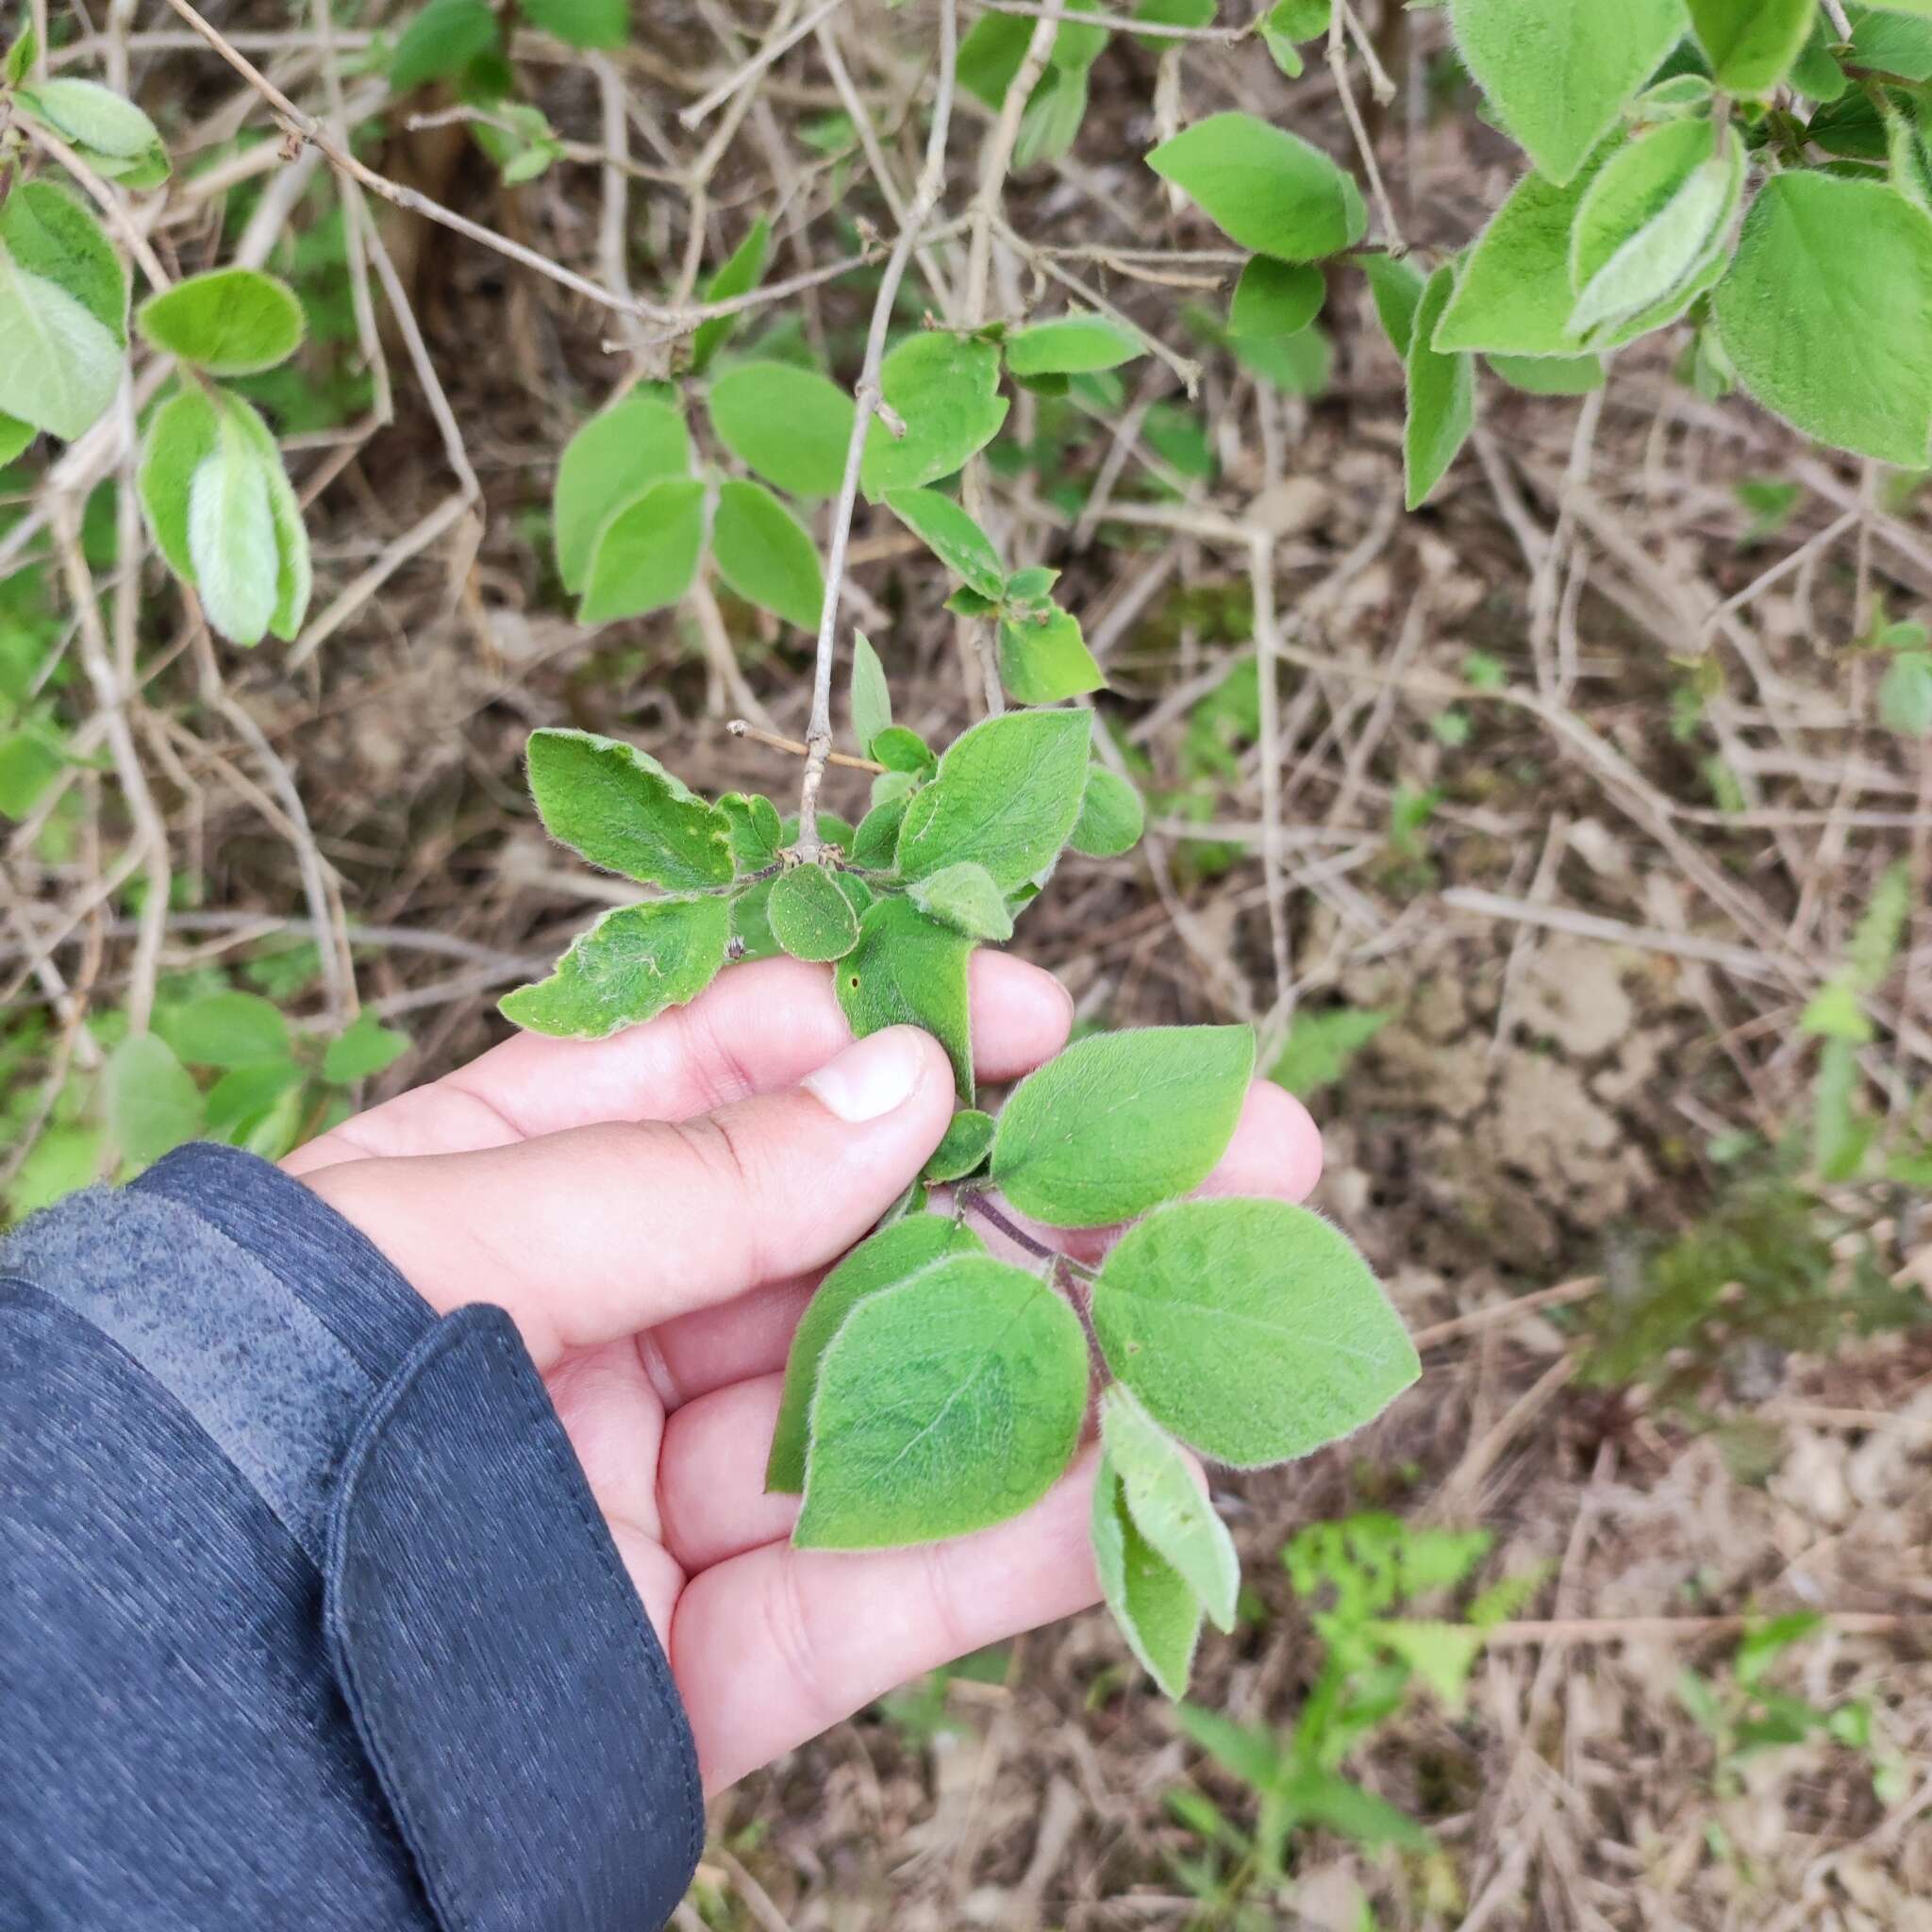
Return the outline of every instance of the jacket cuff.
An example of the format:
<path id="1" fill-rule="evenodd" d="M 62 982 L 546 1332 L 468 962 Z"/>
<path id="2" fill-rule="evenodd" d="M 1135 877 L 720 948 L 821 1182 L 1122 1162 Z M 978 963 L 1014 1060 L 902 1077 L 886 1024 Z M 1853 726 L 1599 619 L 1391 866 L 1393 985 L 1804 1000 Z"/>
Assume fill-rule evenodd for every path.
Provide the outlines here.
<path id="1" fill-rule="evenodd" d="M 684 1893 L 703 1844 L 703 1813 L 693 1741 L 665 1658 L 541 1381 L 508 1316 L 481 1305 L 438 1319 L 373 1245 L 297 1180 L 238 1150 L 197 1144 L 167 1157 L 129 1190 L 186 1208 L 271 1273 L 370 1377 L 336 1437 L 322 1557 L 325 1640 L 353 1721 L 445 1932 L 603 1932 L 663 1924 Z"/>

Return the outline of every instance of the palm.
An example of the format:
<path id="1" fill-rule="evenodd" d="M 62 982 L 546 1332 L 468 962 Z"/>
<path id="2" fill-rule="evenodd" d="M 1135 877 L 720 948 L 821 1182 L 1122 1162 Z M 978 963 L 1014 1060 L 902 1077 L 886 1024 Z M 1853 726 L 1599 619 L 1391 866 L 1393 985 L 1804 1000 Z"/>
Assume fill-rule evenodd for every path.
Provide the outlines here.
<path id="1" fill-rule="evenodd" d="M 943 1128 L 950 1105 L 942 1060 L 913 1101 L 875 1127 L 850 1130 L 788 1091 L 850 1041 L 824 973 L 778 959 L 728 974 L 693 1006 L 595 1045 L 518 1036 L 456 1074 L 373 1109 L 292 1156 L 287 1165 L 367 1232 L 435 1307 L 491 1300 L 516 1318 L 679 1684 L 710 1788 L 730 1782 L 908 1677 L 976 1646 L 1082 1607 L 1096 1595 L 1085 1543 L 1087 1457 L 1026 1516 L 957 1543 L 851 1556 L 792 1550 L 793 1499 L 765 1493 L 762 1477 L 790 1336 L 823 1267 L 860 1236 L 914 1174 Z M 1065 997 L 1037 970 L 991 953 L 974 959 L 974 1053 L 986 1078 L 1011 1079 L 1058 1050 L 1068 1024 Z M 1217 1183 L 1294 1196 L 1313 1183 L 1320 1149 L 1305 1113 L 1276 1089 L 1259 1089 Z"/>

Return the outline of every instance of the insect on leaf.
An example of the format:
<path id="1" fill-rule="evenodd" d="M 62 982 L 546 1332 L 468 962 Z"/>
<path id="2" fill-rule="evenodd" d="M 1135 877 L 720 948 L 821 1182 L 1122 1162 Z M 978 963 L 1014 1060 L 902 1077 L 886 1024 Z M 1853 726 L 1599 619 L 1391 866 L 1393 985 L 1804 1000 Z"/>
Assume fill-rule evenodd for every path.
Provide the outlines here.
<path id="1" fill-rule="evenodd" d="M 754 361 L 725 371 L 712 383 L 706 401 L 711 426 L 724 446 L 769 484 L 794 495 L 810 498 L 833 495 L 841 488 L 856 408 L 848 394 L 817 372 L 776 361 Z"/>
<path id="2" fill-rule="evenodd" d="M 1000 349 L 994 342 L 930 330 L 909 338 L 889 352 L 880 368 L 883 399 L 906 425 L 906 436 L 896 440 L 883 421 L 874 419 L 868 427 L 860 476 L 866 495 L 875 501 L 893 491 L 921 487 L 952 475 L 993 438 L 1006 419 L 1009 403 L 998 393 Z"/>
<path id="3" fill-rule="evenodd" d="M 917 793 L 907 812 L 897 848 L 897 867 L 907 879 L 922 878 L 950 864 L 969 860 L 983 866 L 1003 892 L 1014 891 L 1052 863 L 1074 827 L 1086 782 L 1091 727 L 1089 714 L 1077 710 L 1017 711 L 980 722 L 959 737 L 943 754 L 932 781 Z"/>
<path id="4" fill-rule="evenodd" d="M 1109 1366 L 1162 1425 L 1204 1455 L 1248 1468 L 1300 1457 L 1365 1424 L 1418 1377 L 1414 1347 L 1361 1257 L 1341 1233 L 1309 1210 L 1274 1200 L 1219 1199 L 1162 1207 L 1127 1232 L 1108 1256 L 1094 1289 L 1091 1312 Z"/>
<path id="5" fill-rule="evenodd" d="M 1312 262 L 1355 245 L 1366 231 L 1366 208 L 1353 177 L 1317 148 L 1294 135 L 1247 113 L 1224 112 L 1208 117 L 1161 143 L 1146 157 L 1149 167 L 1185 192 L 1221 229 L 1241 245 L 1289 262 Z"/>
<path id="6" fill-rule="evenodd" d="M 302 343 L 306 325 L 300 302 L 285 282 L 251 269 L 230 268 L 196 275 L 147 299 L 137 312 L 136 325 L 149 343 L 217 376 L 256 374 L 285 361 Z"/>
<path id="7" fill-rule="evenodd" d="M 691 891 L 729 882 L 734 874 L 730 819 L 694 794 L 653 758 L 625 742 L 574 730 L 541 729 L 532 733 L 527 749 L 529 788 L 546 829 L 592 865 L 671 891 Z"/>
<path id="8" fill-rule="evenodd" d="M 779 1410 L 764 1479 L 767 1491 L 800 1493 L 804 1490 L 811 1404 L 823 1356 L 849 1314 L 860 1300 L 908 1279 L 942 1257 L 984 1253 L 984 1245 L 971 1228 L 948 1215 L 914 1213 L 877 1232 L 855 1247 L 817 1288 L 794 1332 L 785 1372 Z"/>
<path id="9" fill-rule="evenodd" d="M 1091 1514 L 1091 1539 L 1104 1598 L 1134 1655 L 1167 1695 L 1179 1699 L 1187 1690 L 1203 1618 L 1202 1603 L 1188 1582 L 1148 1541 L 1128 1512 L 1122 1480 L 1109 1456 L 1103 1455 L 1095 1484 Z"/>
<path id="10" fill-rule="evenodd" d="M 1407 508 L 1414 510 L 1426 501 L 1474 428 L 1475 379 L 1473 359 L 1465 354 L 1442 354 L 1432 345 L 1436 327 L 1455 291 L 1455 269 L 1446 262 L 1431 275 L 1416 310 L 1407 361 L 1407 412 L 1404 444 Z"/>
<path id="11" fill-rule="evenodd" d="M 913 884 L 909 895 L 914 905 L 928 917 L 975 941 L 1002 942 L 1013 936 L 1013 917 L 998 886 L 981 865 L 968 861 L 945 867 Z"/>
<path id="12" fill-rule="evenodd" d="M 950 498 L 936 491 L 923 488 L 889 491 L 886 498 L 889 508 L 921 538 L 948 570 L 983 596 L 997 601 L 1005 590 L 1005 568 L 990 539 L 969 514 Z"/>
<path id="13" fill-rule="evenodd" d="M 615 512 L 637 499 L 657 481 L 689 476 L 691 462 L 689 435 L 683 417 L 673 406 L 655 396 L 632 395 L 597 413 L 580 427 L 566 445 L 559 459 L 553 507 L 558 572 L 566 591 L 581 593 L 599 532 Z"/>
<path id="14" fill-rule="evenodd" d="M 729 932 L 729 908 L 724 896 L 653 901 L 607 912 L 573 943 L 547 979 L 513 991 L 499 1003 L 504 1015 L 521 1027 L 557 1037 L 595 1040 L 652 1018 L 668 1008 L 687 1004 L 706 989 L 723 967 Z"/>
<path id="15" fill-rule="evenodd" d="M 949 1052 L 959 1099 L 971 1106 L 974 1096 L 968 989 L 968 963 L 974 941 L 926 917 L 906 898 L 883 897 L 861 915 L 858 945 L 841 961 L 833 976 L 841 1006 L 856 1035 L 861 1038 L 893 1024 L 912 1024 L 931 1032 Z"/>
<path id="16" fill-rule="evenodd" d="M 1255 1035 L 1245 1026 L 1151 1027 L 1090 1037 L 1074 1044 L 1022 1082 L 1002 1111 L 991 1160 L 992 1181 L 1021 1211 L 1056 1227 L 1093 1227 L 1127 1219 L 1196 1188 L 1222 1158 L 1239 1122 L 1255 1064 Z"/>
<path id="17" fill-rule="evenodd" d="M 652 484 L 641 497 L 608 519 L 597 533 L 587 571 L 577 615 L 580 622 L 591 625 L 644 614 L 676 602 L 686 593 L 695 576 L 704 538 L 704 485 L 693 479 L 674 478 Z"/>
<path id="18" fill-rule="evenodd" d="M 704 299 L 708 305 L 749 294 L 761 281 L 770 252 L 771 228 L 768 219 L 760 214 L 753 223 L 741 244 L 705 285 Z M 741 317 L 739 313 L 712 317 L 700 324 L 692 337 L 690 368 L 691 375 L 702 375 L 735 330 Z"/>
<path id="19" fill-rule="evenodd" d="M 1090 769 L 1078 818 L 1068 842 L 1072 849 L 1090 858 L 1111 858 L 1127 852 L 1140 841 L 1145 825 L 1145 806 L 1138 791 L 1130 782 L 1097 763 Z"/>
<path id="20" fill-rule="evenodd" d="M 960 1535 L 1016 1516 L 1040 1499 L 1067 1468 L 1077 1443 L 1089 1391 L 1089 1364 L 1081 1324 L 1067 1303 L 1028 1272 L 980 1255 L 941 1259 L 906 1282 L 865 1297 L 853 1308 L 822 1358 L 811 1410 L 804 1505 L 793 1539 L 800 1547 L 865 1549 L 900 1545 Z"/>
<path id="21" fill-rule="evenodd" d="M 1228 1632 L 1234 1625 L 1240 1581 L 1240 1559 L 1232 1540 L 1178 1445 L 1157 1424 L 1138 1399 L 1122 1384 L 1107 1389 L 1100 1403 L 1101 1436 L 1108 1458 L 1121 1480 L 1131 1520 L 1155 1549 L 1181 1574 L 1219 1628 Z"/>
<path id="22" fill-rule="evenodd" d="M 817 629 L 825 590 L 819 557 L 809 532 L 777 498 L 758 483 L 729 479 L 721 485 L 711 533 L 712 555 L 721 576 L 736 594 L 806 630 Z"/>
<path id="23" fill-rule="evenodd" d="M 785 952 L 801 960 L 821 963 L 841 958 L 858 943 L 859 919 L 830 871 L 815 862 L 790 868 L 774 881 L 766 912 L 774 936 Z"/>

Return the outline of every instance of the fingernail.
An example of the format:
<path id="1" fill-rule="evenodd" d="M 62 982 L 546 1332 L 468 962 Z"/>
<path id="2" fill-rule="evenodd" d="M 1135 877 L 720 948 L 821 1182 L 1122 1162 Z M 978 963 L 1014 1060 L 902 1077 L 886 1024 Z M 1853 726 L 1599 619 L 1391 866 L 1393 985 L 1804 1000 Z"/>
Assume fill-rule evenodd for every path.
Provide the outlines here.
<path id="1" fill-rule="evenodd" d="M 911 1097 L 922 1077 L 926 1058 L 915 1028 L 895 1026 L 861 1041 L 805 1078 L 801 1084 L 839 1119 L 852 1124 L 874 1121 L 895 1110 Z"/>

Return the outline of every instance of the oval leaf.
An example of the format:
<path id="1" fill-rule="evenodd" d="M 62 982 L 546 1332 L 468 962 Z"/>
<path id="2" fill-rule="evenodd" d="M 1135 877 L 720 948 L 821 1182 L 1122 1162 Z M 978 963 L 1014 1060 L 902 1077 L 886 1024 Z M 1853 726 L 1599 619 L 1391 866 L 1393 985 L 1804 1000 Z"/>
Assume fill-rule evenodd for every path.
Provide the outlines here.
<path id="1" fill-rule="evenodd" d="M 1094 315 L 1076 314 L 1026 326 L 1007 337 L 1005 350 L 1008 369 L 1017 377 L 1090 373 L 1113 369 L 1146 353 L 1144 341 L 1136 333 L 1107 318 Z"/>
<path id="2" fill-rule="evenodd" d="M 977 1109 L 962 1109 L 956 1112 L 938 1148 L 928 1158 L 920 1179 L 930 1188 L 958 1181 L 978 1171 L 989 1154 L 996 1124 L 991 1116 Z"/>
<path id="3" fill-rule="evenodd" d="M 821 963 L 841 958 L 856 947 L 859 935 L 859 919 L 831 874 L 822 865 L 811 863 L 790 868 L 774 881 L 766 913 L 774 938 L 785 952 L 801 960 Z"/>
<path id="4" fill-rule="evenodd" d="M 1077 617 L 1052 604 L 1032 609 L 1012 611 L 1000 620 L 998 638 L 1000 672 L 1004 687 L 1022 704 L 1049 705 L 1103 688 L 1107 679 L 1086 644 Z"/>
<path id="5" fill-rule="evenodd" d="M 1243 246 L 1291 263 L 1317 260 L 1355 245 L 1366 231 L 1366 208 L 1353 177 L 1313 145 L 1248 113 L 1226 112 L 1213 115 L 1164 142 L 1146 157 L 1148 166 L 1187 193 L 1225 234 Z"/>
<path id="6" fill-rule="evenodd" d="M 1131 1519 L 1120 1476 L 1109 1457 L 1103 1455 L 1095 1484 L 1091 1513 L 1091 1539 L 1104 1598 L 1135 1657 L 1168 1696 L 1178 1699 L 1186 1694 L 1203 1616 L 1201 1601 L 1183 1576 L 1154 1548 Z"/>
<path id="7" fill-rule="evenodd" d="M 1104 1392 L 1100 1406 L 1101 1435 L 1106 1453 L 1120 1479 L 1130 1518 L 1151 1545 L 1178 1571 L 1222 1631 L 1233 1629 L 1240 1584 L 1240 1559 L 1232 1540 L 1178 1444 L 1160 1428 L 1124 1384 L 1114 1384 Z"/>
<path id="8" fill-rule="evenodd" d="M 1407 405 L 1404 449 L 1407 508 L 1414 511 L 1428 498 L 1470 436 L 1475 416 L 1475 379 L 1473 359 L 1465 354 L 1441 354 L 1433 345 L 1437 326 L 1452 297 L 1456 277 L 1454 266 L 1445 263 L 1431 275 L 1415 313 L 1406 367 Z"/>
<path id="9" fill-rule="evenodd" d="M 581 592 L 596 541 L 606 522 L 658 481 L 689 475 L 691 464 L 689 434 L 681 413 L 656 396 L 632 395 L 595 415 L 573 435 L 559 460 L 553 507 L 557 564 L 563 587 L 574 594 Z"/>
<path id="10" fill-rule="evenodd" d="M 573 730 L 544 729 L 532 733 L 527 749 L 529 789 L 546 829 L 590 863 L 636 881 L 678 891 L 728 883 L 734 875 L 729 818 L 701 799 L 649 755 L 625 742 Z"/>
<path id="11" fill-rule="evenodd" d="M 704 486 L 695 480 L 670 479 L 652 485 L 638 500 L 611 516 L 598 532 L 588 568 L 577 618 L 584 624 L 600 624 L 648 613 L 675 603 L 685 594 L 695 575 L 704 537 Z"/>
<path id="12" fill-rule="evenodd" d="M 230 409 L 220 410 L 214 444 L 191 477 L 188 511 L 188 544 L 195 586 L 208 622 L 220 634 L 239 645 L 253 646 L 265 635 L 278 605 L 280 560 L 267 471 L 258 453 Z"/>
<path id="13" fill-rule="evenodd" d="M 285 361 L 300 345 L 306 328 L 302 308 L 291 289 L 274 276 L 245 268 L 231 268 L 193 276 L 149 299 L 137 310 L 136 325 L 149 343 L 215 375 L 229 376 L 258 373 Z"/>
<path id="14" fill-rule="evenodd" d="M 822 375 L 783 362 L 747 362 L 720 375 L 710 388 L 706 403 L 713 431 L 731 453 L 774 487 L 808 498 L 832 495 L 841 488 L 856 409 L 851 397 Z"/>
<path id="15" fill-rule="evenodd" d="M 1090 770 L 1079 815 L 1068 842 L 1074 850 L 1091 858 L 1110 858 L 1125 853 L 1139 841 L 1144 828 L 1146 808 L 1132 783 L 1098 764 Z"/>
<path id="16" fill-rule="evenodd" d="M 993 438 L 1005 421 L 1009 404 L 998 392 L 1000 349 L 993 342 L 928 330 L 901 342 L 884 358 L 880 377 L 883 399 L 905 424 L 905 437 L 896 440 L 883 420 L 869 424 L 860 476 L 866 495 L 875 502 L 891 491 L 920 487 L 952 475 Z"/>
<path id="17" fill-rule="evenodd" d="M 183 1060 L 193 1065 L 234 1068 L 266 1060 L 285 1060 L 289 1053 L 289 1031 L 282 1014 L 270 1001 L 245 991 L 227 990 L 202 995 L 166 1016 L 164 1030 L 170 1044 Z"/>
<path id="18" fill-rule="evenodd" d="M 110 1054 L 105 1073 L 105 1099 L 109 1133 L 126 1162 L 145 1167 L 199 1133 L 203 1119 L 203 1100 L 193 1081 L 171 1049 L 153 1033 L 128 1036 Z"/>
<path id="19" fill-rule="evenodd" d="M 1228 1199 L 1181 1203 L 1159 1209 L 1125 1234 L 1105 1262 L 1091 1303 L 1092 1318 L 1108 1363 L 1160 1424 L 1204 1454 L 1236 1466 L 1257 1466 L 1303 1456 L 1362 1426 L 1416 1379 L 1421 1370 L 1415 1350 L 1365 1262 L 1345 1237 L 1311 1211 L 1279 1201 Z"/>
<path id="20" fill-rule="evenodd" d="M 919 535 L 947 569 L 986 598 L 997 601 L 1005 591 L 1005 569 L 997 551 L 974 519 L 949 497 L 930 489 L 889 491 L 885 500 L 895 514 Z"/>
<path id="21" fill-rule="evenodd" d="M 711 536 L 713 559 L 723 579 L 736 594 L 806 630 L 817 629 L 825 590 L 818 554 L 809 533 L 778 499 L 758 483 L 731 479 L 721 486 Z"/>
<path id="22" fill-rule="evenodd" d="M 1077 1042 L 1024 1080 L 1001 1113 L 991 1165 L 991 1180 L 1019 1210 L 1051 1226 L 1091 1227 L 1125 1220 L 1190 1191 L 1207 1177 L 1224 1154 L 1238 1124 L 1255 1066 L 1255 1035 L 1245 1025 L 1145 1028 L 1094 1036 Z"/>
<path id="23" fill-rule="evenodd" d="M 8 350 L 0 358 L 0 410 L 71 441 L 84 433 L 105 412 L 119 389 L 125 356 L 122 345 L 98 319 L 63 289 L 24 270 L 0 233 L 0 337 Z"/>
<path id="24" fill-rule="evenodd" d="M 557 1037 L 597 1040 L 696 998 L 723 968 L 729 933 L 729 910 L 724 896 L 650 902 L 609 911 L 574 942 L 546 980 L 515 990 L 499 1003 L 504 1015 L 521 1027 Z"/>
<path id="25" fill-rule="evenodd" d="M 150 420 L 143 441 L 137 487 L 158 550 L 176 576 L 192 586 L 196 573 L 189 546 L 189 504 L 192 478 L 203 460 L 212 452 L 219 433 L 219 415 L 205 391 L 198 387 L 183 387 L 158 407 Z"/>
<path id="26" fill-rule="evenodd" d="M 1690 12 L 1698 38 L 1709 57 L 1717 86 L 1732 95 L 1766 96 L 1784 81 L 1806 44 L 1817 17 L 1817 0 L 1689 0 Z"/>
<path id="27" fill-rule="evenodd" d="M 841 962 L 833 977 L 841 1007 L 855 1034 L 861 1038 L 893 1024 L 912 1024 L 933 1034 L 949 1052 L 959 1099 L 970 1105 L 974 1097 L 967 971 L 974 941 L 924 917 L 908 899 L 892 897 L 878 900 L 861 915 L 858 945 Z"/>
<path id="28" fill-rule="evenodd" d="M 754 221 L 743 241 L 705 286 L 704 298 L 708 304 L 725 301 L 747 294 L 758 286 L 769 256 L 771 233 L 770 223 L 762 214 Z M 738 326 L 742 315 L 735 313 L 708 318 L 699 325 L 691 339 L 690 374 L 701 376 Z"/>
<path id="29" fill-rule="evenodd" d="M 1089 1366 L 1082 1326 L 1070 1307 L 1033 1274 L 981 1255 L 940 1260 L 910 1280 L 860 1299 L 824 1354 L 812 1407 L 804 1505 L 793 1540 L 801 1547 L 862 1549 L 896 1546 L 961 1535 L 1015 1517 L 1040 1499 L 1067 1468 L 1077 1443 L 1089 1392 Z"/>
<path id="30" fill-rule="evenodd" d="M 1314 321 L 1325 301 L 1326 280 L 1318 268 L 1306 264 L 1282 262 L 1263 254 L 1252 258 L 1242 270 L 1230 303 L 1228 328 L 1233 336 L 1266 339 L 1295 335 Z"/>
<path id="31" fill-rule="evenodd" d="M 1001 943 L 1013 936 L 1013 920 L 1003 894 L 984 867 L 964 861 L 942 869 L 913 884 L 909 895 L 921 911 L 970 939 Z"/>
<path id="32" fill-rule="evenodd" d="M 38 119 L 73 142 L 99 156 L 124 160 L 136 159 L 161 146 L 159 132 L 144 111 L 107 87 L 79 78 L 55 77 L 38 83 L 22 99 Z"/>

